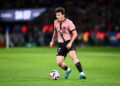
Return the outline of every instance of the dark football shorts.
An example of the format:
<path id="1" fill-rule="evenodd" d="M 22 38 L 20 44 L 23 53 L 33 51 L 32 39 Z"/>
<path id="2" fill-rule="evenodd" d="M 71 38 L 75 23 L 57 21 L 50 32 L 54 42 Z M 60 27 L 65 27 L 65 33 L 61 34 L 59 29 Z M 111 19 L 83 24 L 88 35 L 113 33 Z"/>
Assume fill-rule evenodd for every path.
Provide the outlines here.
<path id="1" fill-rule="evenodd" d="M 71 40 L 67 41 L 63 43 L 58 43 L 57 55 L 55 56 L 62 56 L 66 57 L 66 56 L 69 51 L 76 50 L 74 43 L 72 45 L 70 49 L 67 49 L 66 47 L 67 45 L 70 41 Z"/>

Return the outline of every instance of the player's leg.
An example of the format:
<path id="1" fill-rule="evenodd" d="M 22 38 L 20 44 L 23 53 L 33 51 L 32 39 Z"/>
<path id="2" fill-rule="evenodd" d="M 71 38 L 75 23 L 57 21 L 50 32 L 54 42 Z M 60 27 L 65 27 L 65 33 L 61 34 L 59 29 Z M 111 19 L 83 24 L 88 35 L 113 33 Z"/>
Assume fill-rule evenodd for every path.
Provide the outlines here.
<path id="1" fill-rule="evenodd" d="M 85 74 L 83 72 L 81 64 L 79 60 L 77 59 L 76 52 L 75 50 L 71 50 L 70 52 L 69 50 L 69 55 L 76 66 L 78 70 L 80 73 L 80 78 L 82 79 L 86 79 Z"/>
<path id="2" fill-rule="evenodd" d="M 63 70 L 67 70 L 68 67 L 67 67 L 65 63 L 62 62 L 64 62 L 64 58 L 66 57 L 62 56 L 56 56 L 56 61 L 59 67 L 63 69 Z"/>
<path id="3" fill-rule="evenodd" d="M 69 75 L 70 71 L 71 73 L 71 68 L 68 68 L 64 62 L 65 57 L 63 56 L 57 56 L 56 59 L 57 63 L 59 67 L 66 71 L 65 75 L 64 76 L 65 79 L 67 79 Z"/>

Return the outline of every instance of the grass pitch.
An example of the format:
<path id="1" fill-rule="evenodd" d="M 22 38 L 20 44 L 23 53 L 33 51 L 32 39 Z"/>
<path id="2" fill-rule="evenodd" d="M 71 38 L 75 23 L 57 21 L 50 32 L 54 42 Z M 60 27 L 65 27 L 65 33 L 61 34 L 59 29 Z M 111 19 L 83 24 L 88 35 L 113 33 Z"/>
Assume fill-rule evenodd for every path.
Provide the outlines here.
<path id="1" fill-rule="evenodd" d="M 79 74 L 74 64 L 70 58 L 68 54 L 65 61 L 65 62 L 68 66 L 72 68 L 72 71 L 68 79 L 66 80 L 63 78 L 64 76 L 65 71 L 59 68 L 56 63 L 56 53 L 57 47 L 50 49 L 52 48 L 46 47 L 40 47 L 36 48 L 9 48 L 11 49 L 0 48 L 0 86 L 120 86 L 120 48 L 100 47 L 88 47 L 84 48 L 80 47 L 77 47 L 77 56 L 80 61 L 82 64 L 83 69 L 87 77 L 87 79 L 85 80 L 80 80 L 79 78 Z M 61 76 L 60 76 L 59 80 L 50 80 L 49 73 L 54 69 L 59 71 Z"/>

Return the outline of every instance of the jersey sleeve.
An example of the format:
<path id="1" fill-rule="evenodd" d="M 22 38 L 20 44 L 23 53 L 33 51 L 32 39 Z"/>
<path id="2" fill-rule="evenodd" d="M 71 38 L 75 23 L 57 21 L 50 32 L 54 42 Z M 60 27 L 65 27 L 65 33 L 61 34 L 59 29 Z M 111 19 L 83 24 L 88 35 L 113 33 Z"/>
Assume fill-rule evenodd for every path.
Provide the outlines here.
<path id="1" fill-rule="evenodd" d="M 69 23 L 69 28 L 71 32 L 75 30 L 76 30 L 75 26 L 71 20 Z"/>

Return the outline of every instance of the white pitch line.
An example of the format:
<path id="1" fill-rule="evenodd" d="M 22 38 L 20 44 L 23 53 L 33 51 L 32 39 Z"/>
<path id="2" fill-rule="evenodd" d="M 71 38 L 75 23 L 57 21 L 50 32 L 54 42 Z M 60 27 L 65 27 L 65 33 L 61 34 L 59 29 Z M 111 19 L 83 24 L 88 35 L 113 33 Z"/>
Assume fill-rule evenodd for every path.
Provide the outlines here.
<path id="1" fill-rule="evenodd" d="M 80 54 L 89 55 L 93 55 L 106 56 L 116 56 L 120 57 L 120 54 L 116 53 L 118 54 L 113 53 L 115 54 L 107 53 L 96 52 L 92 53 L 94 52 L 79 52 Z"/>

